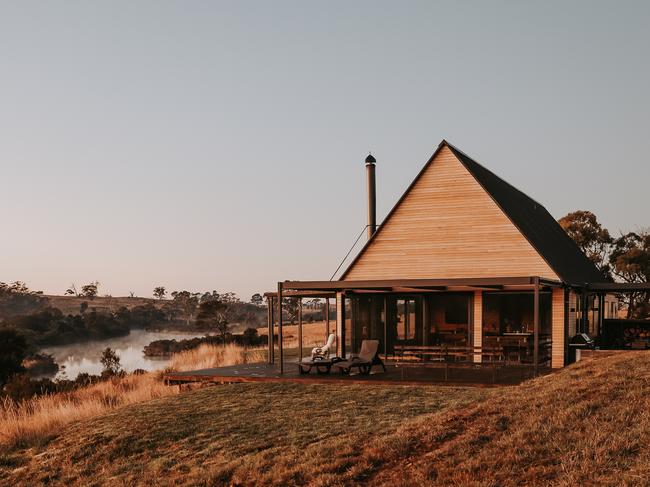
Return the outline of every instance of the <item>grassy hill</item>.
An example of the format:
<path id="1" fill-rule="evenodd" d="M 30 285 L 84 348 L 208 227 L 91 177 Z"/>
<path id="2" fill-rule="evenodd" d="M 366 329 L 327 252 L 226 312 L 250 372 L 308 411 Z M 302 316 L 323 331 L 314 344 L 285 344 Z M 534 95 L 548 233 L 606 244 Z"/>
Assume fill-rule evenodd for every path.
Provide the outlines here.
<path id="1" fill-rule="evenodd" d="M 647 485 L 650 473 L 650 352 L 632 352 L 601 356 L 516 387 L 488 389 L 439 387 L 407 387 L 280 384 L 240 384 L 210 387 L 122 408 L 100 417 L 70 425 L 46 443 L 0 452 L 0 482 L 9 485 L 95 485 L 170 484 L 205 485 L 302 485 L 496 485 Z"/>

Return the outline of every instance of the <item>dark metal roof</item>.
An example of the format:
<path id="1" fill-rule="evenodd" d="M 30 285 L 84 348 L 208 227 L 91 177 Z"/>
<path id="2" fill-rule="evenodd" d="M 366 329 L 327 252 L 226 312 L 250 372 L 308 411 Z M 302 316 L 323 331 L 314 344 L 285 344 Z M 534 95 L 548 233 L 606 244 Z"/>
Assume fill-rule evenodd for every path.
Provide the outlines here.
<path id="1" fill-rule="evenodd" d="M 588 286 L 588 289 L 593 291 L 610 292 L 619 292 L 623 293 L 628 292 L 650 292 L 650 283 L 646 282 L 638 283 L 614 282 L 612 283 L 598 283 Z"/>
<path id="2" fill-rule="evenodd" d="M 445 141 L 443 141 L 458 158 L 531 244 L 565 283 L 576 284 L 607 281 L 604 276 L 586 256 L 577 245 L 567 234 L 555 219 L 543 206 L 472 159 L 464 153 Z"/>
<path id="3" fill-rule="evenodd" d="M 348 272 L 384 227 L 386 223 L 439 152 L 444 146 L 448 147 L 524 236 L 560 278 L 564 283 L 579 285 L 586 283 L 607 282 L 607 280 L 567 234 L 553 217 L 543 206 L 478 163 L 454 146 L 443 140 L 434 153 L 387 216 L 378 230 L 362 249 L 340 278 L 344 279 Z"/>
<path id="4" fill-rule="evenodd" d="M 376 159 L 370 154 L 366 157 L 365 162 L 366 163 L 376 163 Z"/>

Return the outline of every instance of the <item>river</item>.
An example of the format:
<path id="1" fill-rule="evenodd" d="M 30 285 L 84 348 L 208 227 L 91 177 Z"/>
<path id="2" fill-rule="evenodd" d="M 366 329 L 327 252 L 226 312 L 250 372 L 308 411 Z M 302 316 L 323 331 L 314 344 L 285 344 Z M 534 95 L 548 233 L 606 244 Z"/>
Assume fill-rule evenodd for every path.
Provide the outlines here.
<path id="1" fill-rule="evenodd" d="M 178 340 L 203 336 L 205 334 L 174 332 L 158 332 L 142 330 L 131 330 L 130 335 L 67 345 L 46 347 L 41 351 L 52 355 L 61 368 L 56 377 L 65 377 L 69 379 L 75 379 L 79 373 L 100 374 L 103 368 L 100 362 L 100 357 L 103 350 L 110 346 L 119 356 L 122 367 L 127 373 L 137 369 L 143 369 L 148 371 L 164 369 L 169 359 L 145 357 L 143 353 L 144 346 L 155 340 L 168 339 L 174 339 Z"/>

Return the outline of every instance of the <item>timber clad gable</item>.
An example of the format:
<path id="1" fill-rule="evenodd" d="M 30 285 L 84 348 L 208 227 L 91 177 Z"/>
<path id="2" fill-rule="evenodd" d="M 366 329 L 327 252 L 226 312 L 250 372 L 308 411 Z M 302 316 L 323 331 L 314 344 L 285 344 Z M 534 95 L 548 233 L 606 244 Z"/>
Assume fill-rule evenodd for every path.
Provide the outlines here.
<path id="1" fill-rule="evenodd" d="M 343 276 L 342 280 L 429 278 L 461 278 L 537 276 L 557 280 L 559 277 L 447 145 L 442 145 L 377 232 Z"/>

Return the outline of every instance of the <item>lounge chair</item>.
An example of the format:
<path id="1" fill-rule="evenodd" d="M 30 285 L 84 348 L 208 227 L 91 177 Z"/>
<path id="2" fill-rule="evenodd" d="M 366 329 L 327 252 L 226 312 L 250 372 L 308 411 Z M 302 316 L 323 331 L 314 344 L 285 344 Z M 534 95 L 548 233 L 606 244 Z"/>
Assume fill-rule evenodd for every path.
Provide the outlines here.
<path id="1" fill-rule="evenodd" d="M 370 373 L 372 366 L 377 365 L 381 365 L 385 373 L 386 371 L 385 365 L 378 354 L 379 344 L 379 340 L 362 340 L 361 349 L 358 355 L 348 360 L 335 363 L 333 366 L 338 368 L 342 374 L 346 375 L 350 373 L 353 368 L 357 368 L 361 374 L 366 375 Z"/>
<path id="2" fill-rule="evenodd" d="M 313 360 L 318 357 L 324 358 L 328 358 L 332 352 L 334 347 L 335 338 L 335 334 L 330 334 L 327 339 L 326 344 L 321 347 L 317 347 L 312 349 L 311 354 L 311 359 Z"/>
<path id="3" fill-rule="evenodd" d="M 314 367 L 319 374 L 327 374 L 330 372 L 332 365 L 341 359 L 336 357 L 330 358 L 331 353 L 334 351 L 335 334 L 330 334 L 325 345 L 318 347 L 312 349 L 310 358 L 306 357 L 298 362 L 298 366 L 300 374 L 309 374 Z"/>

